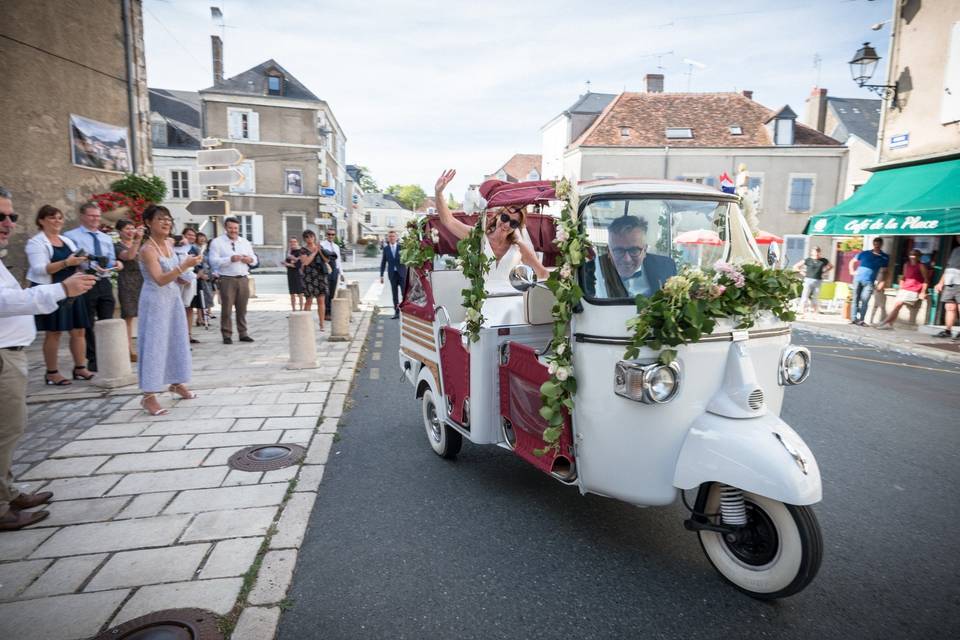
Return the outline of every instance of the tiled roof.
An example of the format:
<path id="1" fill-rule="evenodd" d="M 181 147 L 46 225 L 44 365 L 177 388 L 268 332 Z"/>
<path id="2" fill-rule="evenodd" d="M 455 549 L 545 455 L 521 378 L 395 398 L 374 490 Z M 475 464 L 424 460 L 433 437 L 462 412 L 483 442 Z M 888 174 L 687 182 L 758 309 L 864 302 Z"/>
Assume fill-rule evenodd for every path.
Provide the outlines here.
<path id="1" fill-rule="evenodd" d="M 539 175 L 542 170 L 542 157 L 538 154 L 516 154 L 503 165 L 487 177 L 496 177 L 497 173 L 503 170 L 507 175 L 506 181 L 511 182 L 518 182 L 528 180 L 531 169 L 536 169 Z"/>
<path id="2" fill-rule="evenodd" d="M 405 208 L 400 204 L 391 196 L 383 193 L 365 193 L 363 197 L 363 207 L 370 209 L 396 209 L 401 210 Z"/>
<path id="3" fill-rule="evenodd" d="M 599 114 L 611 101 L 617 97 L 616 94 L 593 93 L 589 92 L 582 95 L 573 105 L 567 109 L 565 113 L 590 114 Z"/>
<path id="4" fill-rule="evenodd" d="M 432 196 L 427 196 L 423 202 L 417 207 L 416 212 L 419 213 L 425 213 L 431 208 L 436 209 L 436 199 Z"/>
<path id="5" fill-rule="evenodd" d="M 270 59 L 235 76 L 225 79 L 221 84 L 203 89 L 201 93 L 208 92 L 224 93 L 238 95 L 268 96 L 267 85 L 268 71 L 276 70 L 284 76 L 284 92 L 282 96 L 273 96 L 293 99 L 313 101 L 321 101 L 312 92 L 274 60 Z"/>
<path id="6" fill-rule="evenodd" d="M 763 147 L 774 146 L 765 122 L 777 113 L 738 93 L 632 93 L 624 92 L 612 101 L 594 122 L 571 146 L 653 147 Z M 795 145 L 840 146 L 839 142 L 811 128 L 796 122 L 794 136 Z M 666 138 L 667 128 L 688 128 L 692 130 L 692 138 Z M 730 131 L 732 126 L 740 127 L 743 134 L 735 135 Z"/>
<path id="7" fill-rule="evenodd" d="M 148 88 L 150 111 L 161 116 L 177 133 L 168 136 L 169 143 L 164 147 L 157 146 L 161 148 L 182 148 L 199 149 L 201 138 L 200 96 L 197 92 Z"/>
<path id="8" fill-rule="evenodd" d="M 879 126 L 881 106 L 881 99 L 856 99 L 827 97 L 828 108 L 833 112 L 840 124 L 829 134 L 838 139 L 844 141 L 852 134 L 857 136 L 869 144 L 875 144 Z"/>

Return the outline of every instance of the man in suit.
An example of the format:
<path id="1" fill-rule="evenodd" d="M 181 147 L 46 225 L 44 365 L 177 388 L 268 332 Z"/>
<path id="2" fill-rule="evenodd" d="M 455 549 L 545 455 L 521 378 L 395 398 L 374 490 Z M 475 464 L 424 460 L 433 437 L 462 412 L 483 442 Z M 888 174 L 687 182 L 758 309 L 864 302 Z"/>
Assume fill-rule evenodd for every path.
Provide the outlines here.
<path id="1" fill-rule="evenodd" d="M 402 294 L 402 289 L 407 269 L 400 263 L 400 249 L 395 231 L 390 231 L 387 236 L 387 243 L 383 246 L 380 270 L 380 282 L 384 283 L 384 271 L 388 274 L 394 309 L 393 319 L 399 318 L 399 299 Z"/>
<path id="2" fill-rule="evenodd" d="M 646 241 L 648 222 L 643 218 L 630 215 L 625 215 L 613 221 L 608 228 L 608 251 L 597 259 L 599 266 L 594 297 L 601 298 L 632 298 L 638 295 L 650 296 L 661 288 L 666 280 L 676 274 L 676 266 L 672 258 L 648 253 Z"/>

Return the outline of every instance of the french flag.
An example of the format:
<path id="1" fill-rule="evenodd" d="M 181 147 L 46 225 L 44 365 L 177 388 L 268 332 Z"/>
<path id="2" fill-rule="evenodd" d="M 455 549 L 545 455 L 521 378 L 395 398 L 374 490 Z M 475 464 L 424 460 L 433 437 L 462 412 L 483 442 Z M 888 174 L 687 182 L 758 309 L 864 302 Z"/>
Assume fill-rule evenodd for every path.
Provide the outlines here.
<path id="1" fill-rule="evenodd" d="M 735 193 L 735 185 L 733 181 L 725 171 L 719 177 L 719 184 L 721 191 L 732 194 Z"/>

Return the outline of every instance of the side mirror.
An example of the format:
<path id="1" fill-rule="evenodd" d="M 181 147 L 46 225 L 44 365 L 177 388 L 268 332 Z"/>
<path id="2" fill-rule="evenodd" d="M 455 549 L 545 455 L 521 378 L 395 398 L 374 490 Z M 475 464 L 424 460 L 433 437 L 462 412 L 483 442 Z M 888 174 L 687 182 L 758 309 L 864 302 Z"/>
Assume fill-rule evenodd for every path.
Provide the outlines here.
<path id="1" fill-rule="evenodd" d="M 781 253 L 780 244 L 773 242 L 769 245 L 767 257 L 768 266 L 775 267 L 780 265 L 781 257 Z"/>
<path id="2" fill-rule="evenodd" d="M 537 285 L 537 277 L 532 267 L 524 264 L 521 264 L 514 267 L 511 271 L 509 277 L 510 284 L 518 291 L 524 292 Z"/>

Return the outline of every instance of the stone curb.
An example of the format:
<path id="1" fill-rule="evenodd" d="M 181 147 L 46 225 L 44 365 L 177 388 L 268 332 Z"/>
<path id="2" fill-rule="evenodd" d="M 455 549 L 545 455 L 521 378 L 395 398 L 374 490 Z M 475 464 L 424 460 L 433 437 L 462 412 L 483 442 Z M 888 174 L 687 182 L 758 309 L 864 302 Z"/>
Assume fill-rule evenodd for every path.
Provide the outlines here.
<path id="1" fill-rule="evenodd" d="M 850 343 L 873 347 L 883 351 L 925 358 L 941 362 L 960 364 L 960 355 L 911 343 L 904 343 L 891 341 L 879 336 L 873 336 L 865 334 L 852 334 L 841 329 L 836 329 L 826 326 L 801 322 L 796 322 L 792 324 L 795 329 L 816 335 L 834 338 Z"/>

